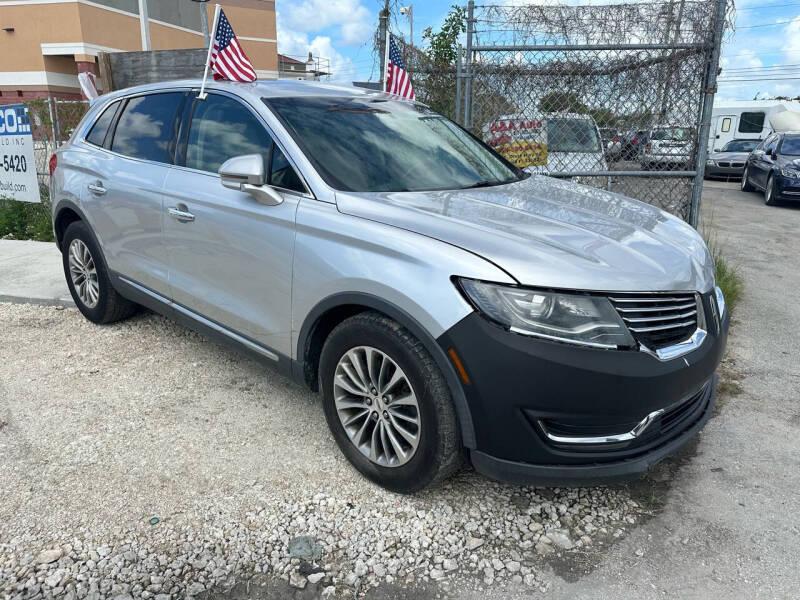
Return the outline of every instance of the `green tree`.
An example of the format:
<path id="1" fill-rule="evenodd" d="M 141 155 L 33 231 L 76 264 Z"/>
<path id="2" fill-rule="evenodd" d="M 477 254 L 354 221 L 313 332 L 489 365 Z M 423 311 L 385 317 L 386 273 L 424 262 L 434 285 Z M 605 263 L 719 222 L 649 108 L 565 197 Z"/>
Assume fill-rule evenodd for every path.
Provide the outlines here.
<path id="1" fill-rule="evenodd" d="M 452 5 L 450 10 L 441 29 L 435 33 L 431 27 L 425 28 L 422 35 L 423 40 L 428 42 L 426 54 L 433 62 L 439 65 L 452 65 L 457 58 L 459 36 L 466 31 L 466 11 L 464 7 Z"/>

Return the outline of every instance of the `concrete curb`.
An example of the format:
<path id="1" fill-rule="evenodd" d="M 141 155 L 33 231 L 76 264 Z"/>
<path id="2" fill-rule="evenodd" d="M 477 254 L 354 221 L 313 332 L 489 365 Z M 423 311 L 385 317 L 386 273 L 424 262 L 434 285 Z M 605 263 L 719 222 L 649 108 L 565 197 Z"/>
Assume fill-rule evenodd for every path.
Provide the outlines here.
<path id="1" fill-rule="evenodd" d="M 75 308 L 75 303 L 71 300 L 52 298 L 37 298 L 6 295 L 0 294 L 0 303 L 24 304 L 28 304 L 44 306 L 53 306 L 68 307 Z"/>

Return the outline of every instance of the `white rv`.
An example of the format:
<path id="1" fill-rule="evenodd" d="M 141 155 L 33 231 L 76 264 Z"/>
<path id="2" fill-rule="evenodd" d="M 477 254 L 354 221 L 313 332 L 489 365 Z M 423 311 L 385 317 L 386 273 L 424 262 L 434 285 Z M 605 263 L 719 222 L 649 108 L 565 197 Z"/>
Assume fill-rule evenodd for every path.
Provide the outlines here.
<path id="1" fill-rule="evenodd" d="M 708 149 L 709 153 L 724 146 L 728 141 L 735 139 L 765 139 L 771 132 L 800 129 L 800 102 L 792 100 L 751 100 L 749 101 L 727 101 L 723 103 L 715 102 L 713 106 Z"/>

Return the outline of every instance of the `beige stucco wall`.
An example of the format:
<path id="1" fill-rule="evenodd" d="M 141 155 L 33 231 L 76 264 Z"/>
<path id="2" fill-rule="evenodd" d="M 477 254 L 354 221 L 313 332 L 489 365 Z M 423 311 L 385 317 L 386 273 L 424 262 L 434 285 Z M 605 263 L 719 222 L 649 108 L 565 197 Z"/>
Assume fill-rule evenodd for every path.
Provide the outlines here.
<path id="1" fill-rule="evenodd" d="M 72 55 L 60 56 L 42 56 L 41 43 L 85 43 L 123 50 L 141 50 L 141 37 L 138 17 L 80 3 L 38 3 L 27 5 L 6 5 L 0 0 L 0 27 L 14 26 L 15 32 L 8 33 L 0 30 L 0 56 L 4 56 L 0 70 L 7 72 L 32 71 L 47 71 L 59 73 L 77 73 Z M 273 0 L 223 0 L 222 4 L 228 17 L 238 36 L 275 39 L 276 35 L 275 6 Z M 151 46 L 154 50 L 199 47 L 205 46 L 202 35 L 150 21 Z M 241 39 L 244 48 L 257 70 L 277 71 L 277 43 Z M 213 3 L 209 2 L 206 7 L 209 13 L 209 24 L 213 18 Z"/>

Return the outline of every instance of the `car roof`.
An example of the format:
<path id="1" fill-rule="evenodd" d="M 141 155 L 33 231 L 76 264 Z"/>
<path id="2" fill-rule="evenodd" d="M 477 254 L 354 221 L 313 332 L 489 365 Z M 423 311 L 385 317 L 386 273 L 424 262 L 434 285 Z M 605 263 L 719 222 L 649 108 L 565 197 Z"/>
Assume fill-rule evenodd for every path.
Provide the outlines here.
<path id="1" fill-rule="evenodd" d="M 322 96 L 335 97 L 354 97 L 387 96 L 384 92 L 361 88 L 336 85 L 321 82 L 296 80 L 258 80 L 254 82 L 244 83 L 225 81 L 215 81 L 210 79 L 206 81 L 206 89 L 213 90 L 228 90 L 238 95 L 264 98 L 279 97 L 318 97 Z M 153 92 L 165 89 L 176 88 L 200 88 L 202 84 L 202 79 L 194 79 L 174 80 L 140 85 L 118 90 L 102 96 L 98 100 L 138 93 Z"/>

